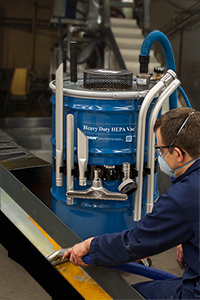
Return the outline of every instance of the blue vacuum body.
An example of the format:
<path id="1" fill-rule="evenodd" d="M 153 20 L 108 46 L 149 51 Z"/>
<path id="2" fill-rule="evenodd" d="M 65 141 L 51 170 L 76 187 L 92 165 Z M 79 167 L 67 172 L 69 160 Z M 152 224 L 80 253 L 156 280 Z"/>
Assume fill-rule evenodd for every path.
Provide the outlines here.
<path id="1" fill-rule="evenodd" d="M 52 143 L 52 209 L 73 231 L 83 239 L 92 236 L 120 231 L 134 227 L 133 213 L 134 211 L 134 187 L 127 195 L 127 200 L 120 199 L 121 193 L 118 188 L 124 181 L 125 177 L 131 180 L 134 186 L 134 178 L 138 175 L 135 169 L 137 146 L 137 128 L 138 116 L 142 101 L 153 85 L 151 82 L 148 88 L 139 91 L 135 80 L 131 77 L 131 81 L 124 87 L 120 84 L 118 89 L 116 86 L 116 80 L 113 79 L 114 87 L 110 86 L 106 87 L 101 82 L 97 75 L 113 76 L 113 72 L 123 72 L 120 70 L 116 71 L 100 70 L 89 70 L 86 75 L 91 71 L 90 77 L 92 78 L 90 84 L 87 84 L 86 79 L 80 78 L 75 82 L 71 82 L 69 78 L 63 80 L 63 127 L 60 132 L 63 136 L 63 160 L 62 169 L 63 183 L 60 187 L 56 185 L 56 170 L 55 166 L 56 148 L 56 81 L 52 82 L 50 86 L 53 92 L 51 100 L 53 109 L 53 128 L 51 141 Z M 67 201 L 67 173 L 66 169 L 67 153 L 70 149 L 67 149 L 67 115 L 73 116 L 73 131 L 71 132 L 74 142 L 70 147 L 74 153 L 73 167 L 70 174 L 73 181 L 73 190 L 79 193 L 70 194 L 71 202 Z M 82 157 L 78 157 L 82 150 L 84 155 L 84 144 L 78 144 L 78 134 L 77 129 L 80 130 L 88 144 L 88 156 L 84 169 L 86 181 L 84 185 L 80 184 L 80 164 Z M 142 201 L 142 215 L 145 215 L 146 193 L 146 176 L 144 171 Z M 155 169 L 154 180 L 155 184 L 154 189 L 154 199 L 158 198 L 157 185 L 157 173 Z M 147 145 L 148 133 L 146 130 L 145 141 L 144 161 L 147 161 Z M 114 196 L 113 197 L 101 191 L 102 187 L 112 194 L 112 192 L 119 194 L 119 198 Z M 146 122 L 148 122 L 149 116 L 153 105 L 153 101 L 148 112 Z M 85 194 L 83 193 L 93 185 L 92 191 Z M 94 173 L 97 169 L 96 178 L 94 181 Z M 124 169 L 128 164 L 128 171 Z M 105 81 L 109 82 L 107 77 Z"/>

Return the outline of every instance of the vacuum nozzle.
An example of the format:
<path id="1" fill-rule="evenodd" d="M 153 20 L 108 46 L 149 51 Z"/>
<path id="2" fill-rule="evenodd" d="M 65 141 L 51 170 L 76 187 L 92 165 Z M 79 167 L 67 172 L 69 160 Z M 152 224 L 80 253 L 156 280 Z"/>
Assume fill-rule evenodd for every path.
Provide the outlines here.
<path id="1" fill-rule="evenodd" d="M 130 178 L 130 163 L 126 162 L 124 162 L 122 167 L 122 171 L 124 175 L 122 183 L 119 185 L 118 189 L 122 194 L 126 194 L 128 196 L 135 192 L 137 188 L 137 186 L 134 180 Z"/>

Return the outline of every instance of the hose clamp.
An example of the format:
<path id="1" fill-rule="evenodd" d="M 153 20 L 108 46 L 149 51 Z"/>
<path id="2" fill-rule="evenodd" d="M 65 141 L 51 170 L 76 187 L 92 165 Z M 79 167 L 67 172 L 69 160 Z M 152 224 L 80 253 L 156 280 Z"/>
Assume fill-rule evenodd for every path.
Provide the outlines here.
<path id="1" fill-rule="evenodd" d="M 171 69 L 167 70 L 167 73 L 162 77 L 160 81 L 162 81 L 166 86 L 173 80 L 177 78 L 176 73 Z"/>

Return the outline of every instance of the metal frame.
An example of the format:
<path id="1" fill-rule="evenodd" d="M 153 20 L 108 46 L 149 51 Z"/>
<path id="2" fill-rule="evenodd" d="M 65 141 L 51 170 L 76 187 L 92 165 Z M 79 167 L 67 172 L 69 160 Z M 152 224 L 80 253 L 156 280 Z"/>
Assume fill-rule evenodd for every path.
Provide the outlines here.
<path id="1" fill-rule="evenodd" d="M 103 31 L 105 42 L 105 43 L 114 53 L 115 57 L 120 69 L 126 69 L 126 65 L 125 64 L 122 56 L 116 41 L 110 26 L 110 0 L 106 0 L 104 1 L 103 2 L 102 20 L 103 26 Z"/>
<path id="2" fill-rule="evenodd" d="M 83 79 L 78 77 L 78 81 L 72 86 L 70 86 L 70 78 L 66 78 L 65 80 L 64 78 L 63 84 L 65 84 L 65 82 L 69 82 L 69 88 L 63 88 L 63 95 L 65 95 L 75 97 L 88 98 L 92 98 L 106 100 L 124 100 L 143 99 L 149 92 L 149 90 L 140 91 L 136 90 L 126 91 L 103 91 L 103 93 L 101 93 L 97 90 L 92 90 L 86 89 L 82 87 L 83 83 Z M 51 81 L 53 82 L 50 82 L 49 86 L 54 93 L 56 90 L 55 81 Z"/>
<path id="3" fill-rule="evenodd" d="M 58 25 L 59 35 L 59 40 L 56 46 L 58 47 L 58 65 L 60 65 L 65 59 L 63 40 L 66 36 L 63 36 L 62 30 L 63 26 L 67 27 L 67 38 L 66 49 L 68 58 L 70 58 L 70 44 L 73 39 L 74 42 L 77 38 L 72 35 L 78 30 L 82 30 L 89 33 L 91 37 L 91 43 L 93 38 L 99 41 L 99 37 L 94 35 L 100 30 L 101 31 L 100 40 L 101 43 L 103 39 L 104 47 L 105 49 L 107 45 L 107 47 L 112 50 L 116 58 L 117 63 L 121 69 L 127 69 L 114 36 L 110 24 L 110 0 L 103 1 L 102 6 L 99 4 L 99 0 L 95 1 L 89 1 L 88 8 L 87 19 L 86 21 L 73 19 L 61 18 L 57 17 L 51 18 L 51 24 Z M 55 52 L 53 48 L 51 52 L 50 67 L 53 73 L 58 66 L 55 66 L 55 60 L 54 58 Z M 98 22 L 99 14 L 101 14 L 102 18 L 102 26 L 99 26 Z M 85 42 L 87 40 L 84 38 L 79 38 L 79 41 Z M 68 70 L 70 63 L 67 59 L 66 65 Z M 64 67 L 64 73 L 65 71 L 65 65 Z M 50 72 L 50 77 L 52 75 Z"/>
<path id="4" fill-rule="evenodd" d="M 65 224 L 38 198 L 29 190 L 8 170 L 0 164 L 0 186 L 15 202 L 27 215 L 31 218 L 58 244 L 63 248 L 66 248 L 75 244 L 81 241 L 69 227 Z M 85 272 L 103 288 L 105 292 L 109 294 L 113 299 L 143 299 L 143 297 L 136 292 L 116 271 L 102 267 L 89 266 L 91 267 L 83 268 Z M 9 238 L 12 239 L 12 232 L 9 233 Z M 13 245 L 13 247 L 19 247 L 19 245 Z M 23 245 L 21 245 L 22 249 L 23 252 Z M 12 189 L 10 188 L 12 185 Z"/>
<path id="5" fill-rule="evenodd" d="M 6 216 L 1 210 L 0 212 L 0 225 L 1 231 L 0 238 L 0 242 L 4 248 L 8 251 L 8 256 L 13 260 L 22 266 L 42 287 L 54 300 L 63 299 L 68 299 L 68 295 L 70 295 L 70 299 L 84 299 L 68 281 L 58 272 L 56 268 L 52 268 L 52 266 L 42 254 L 32 244 L 20 231 Z M 3 230 L 4 227 L 7 230 Z M 48 281 L 47 278 L 47 273 L 48 275 Z"/>

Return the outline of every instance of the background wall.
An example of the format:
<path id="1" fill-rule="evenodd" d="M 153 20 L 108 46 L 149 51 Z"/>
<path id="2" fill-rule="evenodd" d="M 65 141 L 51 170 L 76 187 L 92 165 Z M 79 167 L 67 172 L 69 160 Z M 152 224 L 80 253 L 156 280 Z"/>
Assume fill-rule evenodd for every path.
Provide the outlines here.
<path id="1" fill-rule="evenodd" d="M 183 31 L 183 37 L 181 50 L 180 47 L 180 34 L 175 37 L 176 38 L 169 39 L 175 56 L 176 68 L 181 84 L 188 96 L 192 105 L 195 109 L 200 110 L 200 101 L 199 97 L 200 93 L 200 57 L 199 53 L 200 45 L 200 22 L 192 26 L 188 26 L 186 30 Z M 186 0 L 151 0 L 151 30 L 160 30 L 166 24 L 175 17 L 178 13 L 200 1 Z M 182 58 L 181 69 L 179 68 L 180 56 L 180 50 L 182 51 Z M 199 13 L 199 22 L 200 20 L 200 10 Z"/>
<path id="2" fill-rule="evenodd" d="M 17 67 L 31 67 L 33 55 L 33 51 L 35 51 L 34 57 L 35 62 L 34 67 L 39 78 L 48 78 L 49 73 L 50 50 L 57 39 L 57 30 L 50 26 L 50 18 L 52 17 L 54 0 L 37 0 L 37 16 L 35 36 L 35 50 L 33 48 L 33 38 L 32 21 L 35 9 L 35 1 L 31 0 L 19 0 L 15 1 L 11 0 L 3 1 L 5 0 L 0 0 L 0 32 L 1 36 L 0 51 L 0 69 L 9 69 Z"/>

